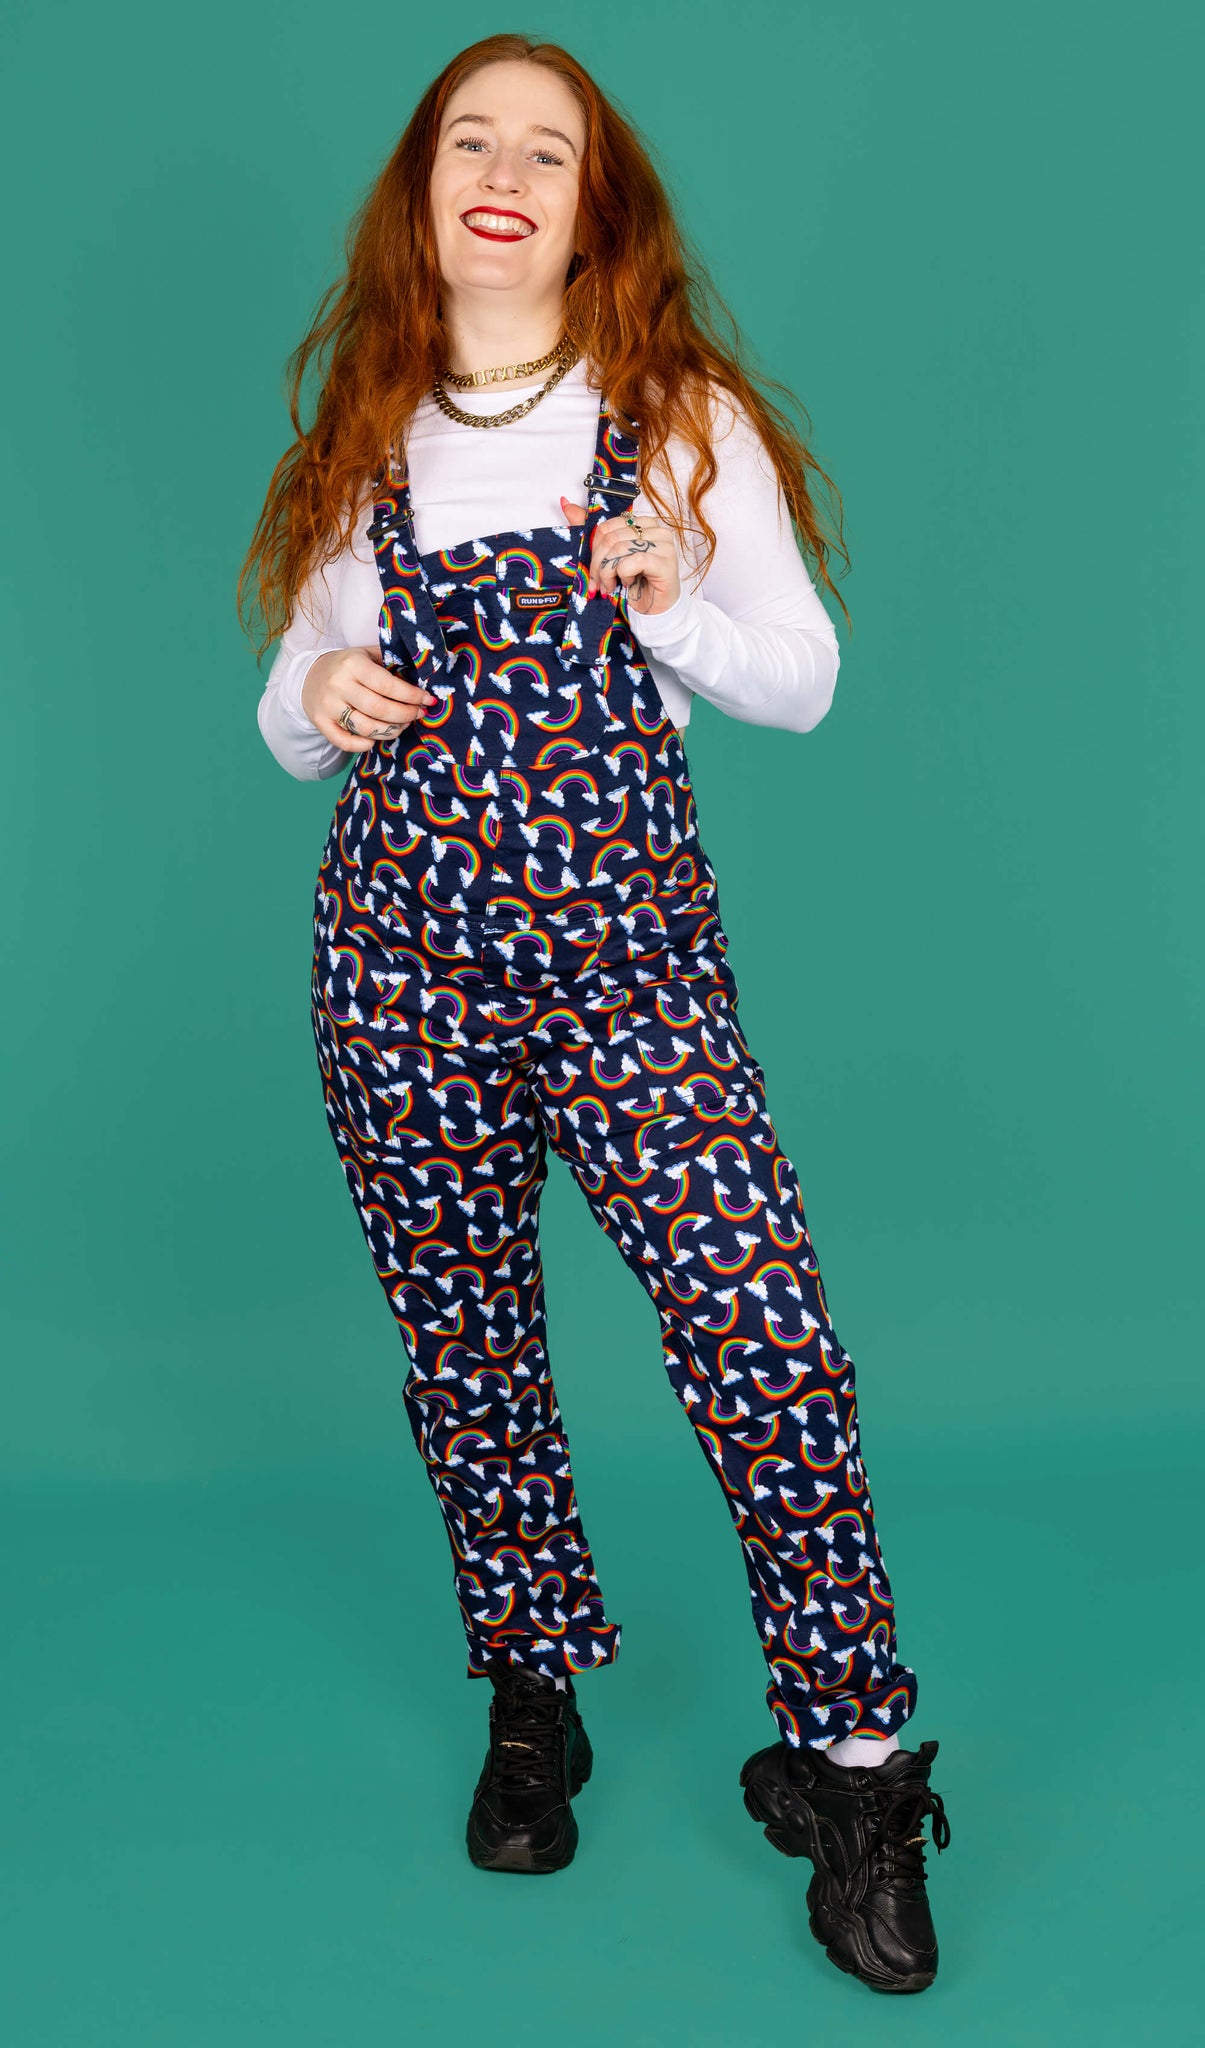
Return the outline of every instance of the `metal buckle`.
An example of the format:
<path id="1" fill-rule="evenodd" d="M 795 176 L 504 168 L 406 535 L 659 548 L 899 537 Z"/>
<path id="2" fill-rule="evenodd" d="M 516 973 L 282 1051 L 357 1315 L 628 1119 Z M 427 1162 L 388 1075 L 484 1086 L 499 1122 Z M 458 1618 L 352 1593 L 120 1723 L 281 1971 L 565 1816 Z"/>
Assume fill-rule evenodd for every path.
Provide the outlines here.
<path id="1" fill-rule="evenodd" d="M 592 474 L 583 480 L 588 490 L 596 490 L 604 495 L 633 498 L 639 493 L 641 487 L 639 482 L 630 483 L 620 482 L 610 478 L 600 477 Z"/>

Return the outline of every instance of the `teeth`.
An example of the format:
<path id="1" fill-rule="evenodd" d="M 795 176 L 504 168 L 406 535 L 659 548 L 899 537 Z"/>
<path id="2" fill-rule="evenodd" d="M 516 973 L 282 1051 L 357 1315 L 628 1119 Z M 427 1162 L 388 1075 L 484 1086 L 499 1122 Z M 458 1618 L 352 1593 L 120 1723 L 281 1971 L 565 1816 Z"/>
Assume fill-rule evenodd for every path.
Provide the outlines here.
<path id="1" fill-rule="evenodd" d="M 529 236 L 533 232 L 531 228 L 513 217 L 478 211 L 469 213 L 462 217 L 467 225 L 485 228 L 493 232 L 511 234 L 517 238 Z"/>

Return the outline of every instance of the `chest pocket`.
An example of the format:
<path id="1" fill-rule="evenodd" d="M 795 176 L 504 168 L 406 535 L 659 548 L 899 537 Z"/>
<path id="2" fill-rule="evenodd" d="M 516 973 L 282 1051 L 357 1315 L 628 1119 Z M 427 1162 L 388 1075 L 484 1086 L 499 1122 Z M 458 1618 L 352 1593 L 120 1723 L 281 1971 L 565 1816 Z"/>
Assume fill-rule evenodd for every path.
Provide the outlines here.
<path id="1" fill-rule="evenodd" d="M 468 759 L 512 764 L 518 767 L 559 767 L 597 752 L 610 722 L 599 676 L 585 665 L 565 665 L 560 656 L 560 641 L 571 612 L 568 583 L 509 583 L 490 578 L 475 582 L 461 579 L 432 590 L 453 664 L 448 681 Z"/>
<path id="2" fill-rule="evenodd" d="M 512 626 L 522 644 L 548 644 L 560 631 L 568 611 L 568 588 L 533 589 L 526 586 L 506 586 L 502 593 Z"/>
<path id="3" fill-rule="evenodd" d="M 568 583 L 535 588 L 529 583 L 518 585 L 502 583 L 487 575 L 478 579 L 432 580 L 430 587 L 437 616 L 471 626 L 480 621 L 490 641 L 505 640 L 504 623 L 509 625 L 519 638 L 541 629 L 547 622 L 557 622 L 554 635 L 559 639 L 560 625 L 568 610 Z"/>

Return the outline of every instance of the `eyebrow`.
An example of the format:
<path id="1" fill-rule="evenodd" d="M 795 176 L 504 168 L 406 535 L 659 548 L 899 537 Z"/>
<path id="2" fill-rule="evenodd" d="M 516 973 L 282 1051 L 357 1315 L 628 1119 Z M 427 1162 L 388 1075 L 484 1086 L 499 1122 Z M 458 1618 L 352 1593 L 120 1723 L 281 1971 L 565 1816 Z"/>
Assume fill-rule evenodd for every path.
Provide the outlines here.
<path id="1" fill-rule="evenodd" d="M 579 153 L 576 146 L 568 136 L 554 128 L 533 123 L 530 129 L 531 134 L 556 138 L 566 144 L 576 157 Z M 449 124 L 449 128 L 463 122 L 493 127 L 497 125 L 492 117 L 467 113 L 456 117 Z"/>

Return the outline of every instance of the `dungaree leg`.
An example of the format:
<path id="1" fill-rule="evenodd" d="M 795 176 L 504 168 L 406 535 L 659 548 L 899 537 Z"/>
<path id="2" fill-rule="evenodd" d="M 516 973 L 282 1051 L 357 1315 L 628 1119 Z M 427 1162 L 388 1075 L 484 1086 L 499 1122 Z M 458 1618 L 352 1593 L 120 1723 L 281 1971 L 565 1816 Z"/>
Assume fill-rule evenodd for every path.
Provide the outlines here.
<path id="1" fill-rule="evenodd" d="M 569 1453 L 548 1362 L 537 1212 L 546 1172 L 543 1134 L 528 1085 L 489 1044 L 489 1036 L 454 984 L 398 976 L 398 956 L 366 919 L 345 920 L 339 896 L 320 890 L 311 1009 L 328 1120 L 367 1242 L 412 1362 L 404 1389 L 405 1407 L 447 1527 L 473 1676 L 493 1658 L 557 1673 L 580 1671 L 614 1657 L 620 1630 L 607 1622 L 575 1496 Z"/>
<path id="2" fill-rule="evenodd" d="M 675 990 L 672 1029 L 665 1024 L 648 989 L 611 1020 L 616 1043 L 644 1071 L 630 1075 L 636 1115 L 601 1129 L 561 1094 L 549 1125 L 596 1217 L 647 1290 L 660 1314 L 667 1371 L 719 1479 L 742 1543 L 754 1614 L 770 1674 L 767 1699 L 784 1740 L 821 1746 L 856 1732 L 891 1734 L 909 1717 L 915 1700 L 915 1675 L 896 1661 L 893 1599 L 879 1550 L 859 1448 L 853 1361 L 840 1345 L 830 1320 L 797 1179 L 766 1113 L 762 1081 L 722 989 L 702 978 Z M 664 1079 L 673 1070 L 719 1084 L 674 1116 L 656 1112 L 674 1098 Z M 647 1085 L 647 1114 L 639 1111 L 641 1084 Z"/>

